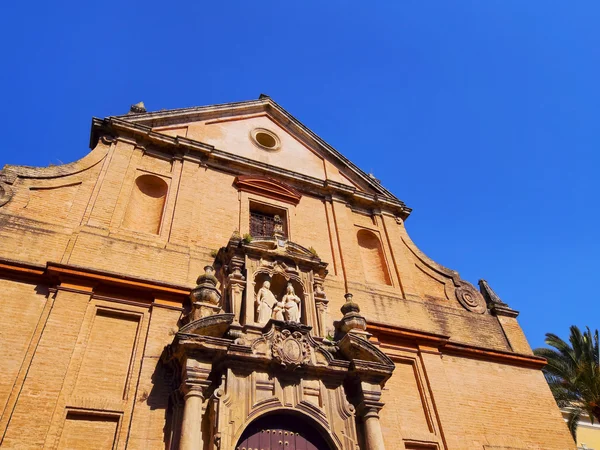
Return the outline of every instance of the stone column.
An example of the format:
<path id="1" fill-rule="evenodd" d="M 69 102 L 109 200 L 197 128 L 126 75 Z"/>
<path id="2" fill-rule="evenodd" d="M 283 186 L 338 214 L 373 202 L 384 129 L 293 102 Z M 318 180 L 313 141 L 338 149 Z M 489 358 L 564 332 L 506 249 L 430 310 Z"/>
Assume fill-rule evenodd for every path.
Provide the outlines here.
<path id="1" fill-rule="evenodd" d="M 366 450 L 385 450 L 384 440 L 379 417 L 379 412 L 385 404 L 380 401 L 381 397 L 381 386 L 377 380 L 372 379 L 370 380 L 364 380 L 360 382 L 360 402 L 358 405 L 357 412 L 362 419 L 364 440 Z"/>
<path id="2" fill-rule="evenodd" d="M 202 412 L 204 397 L 202 386 L 197 386 L 193 385 L 187 387 L 184 396 L 184 406 L 181 430 L 181 434 L 179 448 L 181 450 L 203 450 L 204 446 L 202 434 Z"/>
<path id="3" fill-rule="evenodd" d="M 209 378 L 211 371 L 211 362 L 199 361 L 195 359 L 187 358 L 183 366 L 182 383 L 179 390 L 183 393 L 184 402 L 179 445 L 179 450 L 204 450 L 203 433 L 202 427 L 204 402 L 207 390 L 211 384 Z"/>
<path id="4" fill-rule="evenodd" d="M 366 450 L 385 450 L 383 435 L 379 418 L 379 411 L 384 404 L 379 403 L 363 402 L 359 410 L 363 420 L 364 428 L 364 437 Z"/>

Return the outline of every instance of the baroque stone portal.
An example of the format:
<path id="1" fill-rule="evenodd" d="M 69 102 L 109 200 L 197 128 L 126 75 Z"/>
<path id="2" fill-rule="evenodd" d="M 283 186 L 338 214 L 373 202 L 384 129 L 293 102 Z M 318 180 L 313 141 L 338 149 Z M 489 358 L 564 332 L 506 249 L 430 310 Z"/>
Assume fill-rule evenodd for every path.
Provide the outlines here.
<path id="1" fill-rule="evenodd" d="M 357 303 L 348 295 L 334 333 L 325 339 L 323 324 L 328 301 L 322 288 L 327 266 L 306 249 L 284 239 L 282 247 L 279 237 L 257 239 L 246 243 L 236 233 L 216 257 L 215 268 L 207 267 L 191 297 L 192 305 L 188 318 L 164 353 L 163 362 L 169 366 L 173 375 L 173 388 L 183 399 L 179 448 L 185 450 L 204 448 L 204 443 L 223 449 L 235 448 L 236 444 L 253 441 L 256 437 L 251 425 L 265 416 L 279 417 L 286 414 L 304 418 L 320 432 L 327 445 L 322 447 L 340 450 L 356 450 L 361 435 L 356 427 L 360 424 L 366 449 L 383 449 L 383 438 L 378 417 L 382 388 L 394 369 L 394 362 L 369 341 L 364 318 Z M 214 292 L 218 283 L 221 293 Z"/>

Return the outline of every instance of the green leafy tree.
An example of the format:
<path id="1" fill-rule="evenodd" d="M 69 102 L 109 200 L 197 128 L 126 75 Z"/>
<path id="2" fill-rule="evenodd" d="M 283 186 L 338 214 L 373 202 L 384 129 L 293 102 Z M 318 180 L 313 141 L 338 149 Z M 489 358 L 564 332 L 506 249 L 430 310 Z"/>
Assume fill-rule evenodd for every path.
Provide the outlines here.
<path id="1" fill-rule="evenodd" d="M 547 332 L 545 342 L 550 348 L 538 348 L 533 352 L 538 356 L 546 358 L 548 362 L 543 371 L 547 381 L 559 407 L 569 408 L 570 411 L 567 422 L 568 427 L 575 440 L 577 425 L 582 414 L 587 413 L 592 423 L 596 421 L 600 422 L 600 379 L 599 356 L 599 339 L 598 330 L 592 332 L 588 326 L 583 334 L 577 326 L 570 326 L 569 342 L 566 342 L 554 334 Z"/>

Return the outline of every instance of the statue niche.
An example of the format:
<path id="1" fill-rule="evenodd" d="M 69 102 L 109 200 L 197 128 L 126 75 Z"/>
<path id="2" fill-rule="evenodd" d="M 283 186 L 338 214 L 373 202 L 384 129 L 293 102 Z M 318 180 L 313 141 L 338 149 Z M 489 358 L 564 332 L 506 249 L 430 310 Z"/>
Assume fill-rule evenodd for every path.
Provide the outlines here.
<path id="1" fill-rule="evenodd" d="M 297 290 L 302 297 L 303 293 L 302 285 L 296 280 L 288 280 L 279 274 L 274 274 L 272 278 L 265 274 L 257 274 L 255 285 L 258 289 L 255 295 L 255 311 L 256 323 L 264 325 L 271 319 L 287 322 L 301 323 L 302 315 L 302 301 L 300 296 L 296 294 Z"/>

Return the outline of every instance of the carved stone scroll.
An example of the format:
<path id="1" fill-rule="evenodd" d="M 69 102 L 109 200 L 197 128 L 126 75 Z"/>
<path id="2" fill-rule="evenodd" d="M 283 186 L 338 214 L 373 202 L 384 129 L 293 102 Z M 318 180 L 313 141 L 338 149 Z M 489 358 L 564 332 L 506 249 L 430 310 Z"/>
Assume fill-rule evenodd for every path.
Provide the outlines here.
<path id="1" fill-rule="evenodd" d="M 467 282 L 461 281 L 459 287 L 455 290 L 457 298 L 463 307 L 468 310 L 472 312 L 481 314 L 486 311 L 486 303 L 482 295 L 471 284 Z"/>

